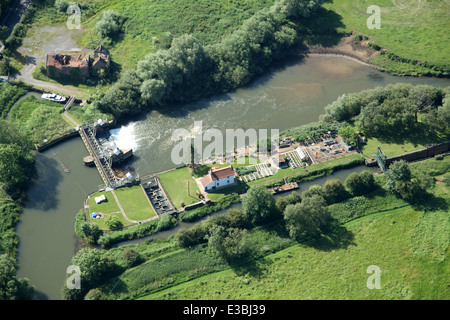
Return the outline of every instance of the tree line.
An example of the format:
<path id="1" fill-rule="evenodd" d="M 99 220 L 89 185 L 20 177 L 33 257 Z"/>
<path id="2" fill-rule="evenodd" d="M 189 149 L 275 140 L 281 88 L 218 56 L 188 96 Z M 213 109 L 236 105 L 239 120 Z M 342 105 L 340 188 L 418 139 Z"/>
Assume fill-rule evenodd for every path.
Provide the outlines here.
<path id="1" fill-rule="evenodd" d="M 450 100 L 449 87 L 443 89 L 427 85 L 414 85 L 403 83 L 380 87 L 346 95 L 340 97 L 325 108 L 325 113 L 319 119 L 324 122 L 342 122 L 349 121 L 354 123 L 358 129 L 368 136 L 383 138 L 395 138 L 415 134 L 435 135 L 448 138 L 450 131 Z"/>
<path id="2" fill-rule="evenodd" d="M 34 159 L 31 151 L 32 145 L 27 135 L 19 128 L 12 124 L 4 120 L 0 120 L 0 234 L 0 300 L 8 300 L 31 299 L 34 291 L 29 287 L 27 279 L 20 279 L 16 277 L 18 266 L 16 260 L 17 248 L 19 240 L 15 230 L 15 226 L 20 220 L 19 216 L 22 212 L 21 208 L 25 195 L 25 191 L 34 171 Z"/>
<path id="3" fill-rule="evenodd" d="M 282 57 L 288 49 L 299 41 L 299 36 L 296 30 L 295 20 L 309 15 L 321 5 L 324 0 L 277 0 L 271 8 L 261 10 L 245 22 L 238 30 L 226 37 L 219 43 L 205 46 L 191 35 L 185 35 L 173 39 L 170 49 L 164 50 L 159 50 L 155 53 L 150 54 L 140 61 L 136 69 L 123 75 L 96 103 L 100 109 L 116 116 L 135 114 L 162 105 L 191 101 L 210 95 L 226 92 L 248 83 L 267 68 L 274 61 Z"/>

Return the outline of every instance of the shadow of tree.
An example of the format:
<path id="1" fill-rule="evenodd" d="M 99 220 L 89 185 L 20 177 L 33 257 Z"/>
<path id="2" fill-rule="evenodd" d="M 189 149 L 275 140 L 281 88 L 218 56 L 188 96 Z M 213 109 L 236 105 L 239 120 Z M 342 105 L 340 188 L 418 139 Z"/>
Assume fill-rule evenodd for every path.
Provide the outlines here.
<path id="1" fill-rule="evenodd" d="M 309 18 L 301 18 L 301 20 L 297 21 L 299 34 L 303 36 L 305 41 L 310 45 L 319 45 L 325 47 L 331 47 L 339 43 L 344 35 L 343 33 L 337 30 L 346 27 L 342 21 L 343 17 L 331 10 L 328 10 L 320 6 Z"/>
<path id="2" fill-rule="evenodd" d="M 331 251 L 339 249 L 345 249 L 352 245 L 356 246 L 356 243 L 354 241 L 354 234 L 343 226 L 338 224 L 337 221 L 333 221 L 333 226 L 330 231 L 322 234 L 318 237 L 309 240 L 304 243 L 307 246 L 312 247 L 318 250 L 323 251 Z"/>
<path id="3" fill-rule="evenodd" d="M 246 259 L 244 263 L 240 262 L 241 263 L 230 263 L 230 267 L 232 268 L 236 275 L 241 276 L 247 275 L 255 278 L 259 278 L 263 276 L 264 272 L 267 268 L 272 262 L 265 258 L 261 258 L 257 259 Z"/>

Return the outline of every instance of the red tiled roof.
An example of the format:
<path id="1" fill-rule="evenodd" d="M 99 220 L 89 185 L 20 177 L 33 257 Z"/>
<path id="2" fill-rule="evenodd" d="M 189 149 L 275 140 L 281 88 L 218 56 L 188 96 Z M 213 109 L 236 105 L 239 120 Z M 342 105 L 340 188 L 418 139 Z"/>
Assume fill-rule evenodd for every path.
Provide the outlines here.
<path id="1" fill-rule="evenodd" d="M 210 169 L 211 175 L 213 180 L 216 180 L 227 177 L 234 176 L 235 173 L 231 165 L 230 166 L 222 168 L 215 167 Z"/>
<path id="2" fill-rule="evenodd" d="M 200 181 L 204 187 L 205 187 L 211 183 L 212 181 L 212 180 L 209 174 L 208 174 L 202 178 L 201 179 Z"/>

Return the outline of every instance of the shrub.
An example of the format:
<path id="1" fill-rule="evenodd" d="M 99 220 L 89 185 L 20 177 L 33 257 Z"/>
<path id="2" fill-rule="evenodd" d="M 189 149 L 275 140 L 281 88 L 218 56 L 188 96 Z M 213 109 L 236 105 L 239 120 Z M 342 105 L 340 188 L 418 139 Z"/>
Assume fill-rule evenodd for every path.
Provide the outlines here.
<path id="1" fill-rule="evenodd" d="M 65 12 L 67 9 L 69 5 L 69 3 L 65 0 L 55 0 L 54 7 L 55 7 L 57 11 L 61 12 Z"/>
<path id="2" fill-rule="evenodd" d="M 324 184 L 322 188 L 323 190 L 323 194 L 324 198 L 328 204 L 331 204 L 343 201 L 349 197 L 349 195 L 343 184 L 337 179 L 328 179 Z"/>
<path id="3" fill-rule="evenodd" d="M 112 37 L 118 34 L 121 28 L 122 21 L 121 17 L 119 13 L 113 10 L 108 10 L 102 13 L 100 20 L 96 23 L 95 27 L 98 33 L 101 38 Z"/>

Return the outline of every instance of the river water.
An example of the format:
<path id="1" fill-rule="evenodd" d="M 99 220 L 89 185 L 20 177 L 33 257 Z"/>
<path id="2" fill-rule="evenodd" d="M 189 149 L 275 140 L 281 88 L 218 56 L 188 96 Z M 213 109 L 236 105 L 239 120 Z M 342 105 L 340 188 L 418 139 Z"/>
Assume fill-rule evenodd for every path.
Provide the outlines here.
<path id="1" fill-rule="evenodd" d="M 414 84 L 428 84 L 441 87 L 450 86 L 450 80 L 427 78 L 401 78 L 382 73 L 345 57 L 312 56 L 306 59 L 290 58 L 282 66 L 275 67 L 247 87 L 225 94 L 164 110 L 154 111 L 139 119 L 135 119 L 112 131 L 119 147 L 132 147 L 135 154 L 132 165 L 141 176 L 172 168 L 174 164 L 169 158 L 175 142 L 171 141 L 172 131 L 176 128 L 192 129 L 195 121 L 202 121 L 203 129 L 214 128 L 221 130 L 230 129 L 277 129 L 281 131 L 293 127 L 317 121 L 325 106 L 343 94 L 399 82 L 406 82 Z M 37 299 L 61 299 L 60 291 L 66 276 L 66 270 L 78 246 L 74 230 L 75 215 L 82 208 L 83 200 L 87 193 L 94 191 L 102 182 L 98 172 L 93 168 L 84 167 L 82 159 L 88 154 L 80 138 L 73 138 L 36 156 L 37 179 L 28 192 L 28 201 L 16 230 L 20 239 L 18 260 L 19 266 L 18 277 L 28 278 L 37 291 Z M 343 180 L 349 173 L 365 169 L 360 167 L 336 173 L 332 176 Z M 301 189 L 307 188 L 311 183 L 300 184 Z M 167 237 L 170 232 L 159 236 Z M 313 183 L 323 183 L 321 179 Z M 65 167 L 69 169 L 68 173 L 64 171 Z"/>

